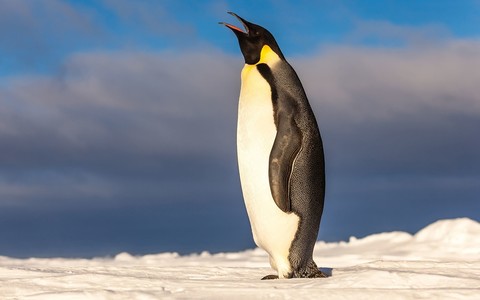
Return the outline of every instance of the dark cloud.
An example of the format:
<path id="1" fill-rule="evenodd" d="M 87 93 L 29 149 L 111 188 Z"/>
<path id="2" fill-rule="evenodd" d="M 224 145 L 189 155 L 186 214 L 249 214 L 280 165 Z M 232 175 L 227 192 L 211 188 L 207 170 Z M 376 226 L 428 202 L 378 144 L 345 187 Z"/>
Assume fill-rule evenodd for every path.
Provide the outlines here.
<path id="1" fill-rule="evenodd" d="M 479 122 L 480 108 L 476 81 L 480 78 L 479 57 L 475 50 L 479 48 L 480 44 L 459 42 L 432 48 L 416 48 L 403 50 L 333 49 L 309 61 L 298 61 L 299 69 L 321 119 L 320 123 L 325 126 L 335 148 L 332 155 L 338 166 L 344 166 L 344 171 L 376 175 L 391 174 L 430 175 L 434 176 L 473 175 L 472 169 L 478 169 L 479 162 L 475 155 L 480 149 L 480 144 L 475 137 Z M 352 148 L 359 152 L 352 156 Z"/>
<path id="2" fill-rule="evenodd" d="M 15 255 L 15 244 L 29 250 L 16 255 L 101 255 L 129 249 L 133 252 L 223 250 L 253 246 L 241 197 L 236 167 L 235 146 L 236 109 L 242 60 L 214 51 L 193 53 L 98 52 L 78 54 L 70 57 L 55 76 L 17 77 L 0 89 L 0 225 L 1 253 Z M 357 48 L 332 48 L 307 58 L 291 60 L 302 79 L 319 121 L 326 149 L 328 184 L 326 212 L 320 237 L 331 240 L 381 231 L 399 229 L 413 231 L 438 218 L 461 216 L 479 217 L 477 208 L 480 141 L 476 134 L 480 125 L 479 44 L 460 40 L 434 48 L 425 47 L 396 50 Z M 44 237 L 48 244 L 35 246 L 35 236 Z M 56 250 L 63 241 L 72 250 Z"/>
<path id="3" fill-rule="evenodd" d="M 192 54 L 176 57 L 171 55 L 125 54 L 110 54 L 104 53 L 71 57 L 58 77 L 13 80 L 8 88 L 2 91 L 3 107 L 0 112 L 2 165 L 9 169 L 4 176 L 18 178 L 17 172 L 33 173 L 47 170 L 77 179 L 86 176 L 85 184 L 99 180 L 86 180 L 92 176 L 118 180 L 143 180 L 162 179 L 169 183 L 171 177 L 199 179 L 211 169 L 222 170 L 231 168 L 235 164 L 228 160 L 228 168 L 223 167 L 226 159 L 234 157 L 235 110 L 236 106 L 234 74 L 229 67 L 234 68 L 231 58 Z"/>

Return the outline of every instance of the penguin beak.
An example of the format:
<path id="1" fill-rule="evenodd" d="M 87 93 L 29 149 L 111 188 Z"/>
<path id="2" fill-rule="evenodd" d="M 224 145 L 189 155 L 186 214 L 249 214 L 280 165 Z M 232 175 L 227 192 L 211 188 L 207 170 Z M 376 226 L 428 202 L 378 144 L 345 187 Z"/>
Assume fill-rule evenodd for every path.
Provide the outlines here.
<path id="1" fill-rule="evenodd" d="M 227 12 L 230 14 L 236 17 L 242 24 L 245 29 L 245 31 L 244 31 L 238 27 L 224 22 L 219 22 L 219 24 L 223 25 L 229 28 L 236 34 L 242 34 L 248 36 L 249 34 L 249 28 L 248 26 L 249 22 L 248 22 L 236 14 L 232 12 Z"/>

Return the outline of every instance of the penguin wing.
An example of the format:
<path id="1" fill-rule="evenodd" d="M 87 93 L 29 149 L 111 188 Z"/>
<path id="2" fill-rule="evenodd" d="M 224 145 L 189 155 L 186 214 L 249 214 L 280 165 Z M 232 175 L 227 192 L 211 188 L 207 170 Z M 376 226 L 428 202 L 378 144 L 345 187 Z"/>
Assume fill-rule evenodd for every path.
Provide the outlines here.
<path id="1" fill-rule="evenodd" d="M 289 112 L 282 110 L 277 113 L 277 134 L 269 158 L 269 177 L 271 193 L 275 202 L 280 209 L 285 212 L 291 212 L 290 186 L 290 180 L 295 160 L 295 159 L 301 148 L 302 134 L 293 117 L 293 111 Z"/>

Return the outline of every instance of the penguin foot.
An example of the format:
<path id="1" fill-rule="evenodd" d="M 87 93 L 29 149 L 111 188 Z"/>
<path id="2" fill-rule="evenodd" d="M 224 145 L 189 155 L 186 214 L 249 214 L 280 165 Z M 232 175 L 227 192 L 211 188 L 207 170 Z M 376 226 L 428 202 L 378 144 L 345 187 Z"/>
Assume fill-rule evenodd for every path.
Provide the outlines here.
<path id="1" fill-rule="evenodd" d="M 266 280 L 276 279 L 280 278 L 276 275 L 268 275 L 264 276 L 261 280 Z"/>
<path id="2" fill-rule="evenodd" d="M 292 274 L 291 278 L 326 278 L 331 276 L 331 273 L 325 272 L 321 269 L 317 268 L 316 265 L 299 271 L 294 271 Z"/>
<path id="3" fill-rule="evenodd" d="M 324 273 L 320 270 L 317 271 L 319 272 L 316 272 L 309 274 L 307 278 L 327 278 L 328 276 L 328 275 Z"/>

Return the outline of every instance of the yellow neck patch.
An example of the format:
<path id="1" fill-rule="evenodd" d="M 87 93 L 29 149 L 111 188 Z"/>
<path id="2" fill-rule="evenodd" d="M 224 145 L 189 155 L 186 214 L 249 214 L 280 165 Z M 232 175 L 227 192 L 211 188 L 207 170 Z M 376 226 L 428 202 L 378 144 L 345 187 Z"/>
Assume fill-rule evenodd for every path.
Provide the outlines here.
<path id="1" fill-rule="evenodd" d="M 264 45 L 262 48 L 260 55 L 260 59 L 256 64 L 264 63 L 269 64 L 267 63 L 271 62 L 275 61 L 279 59 L 279 57 L 268 45 Z"/>

